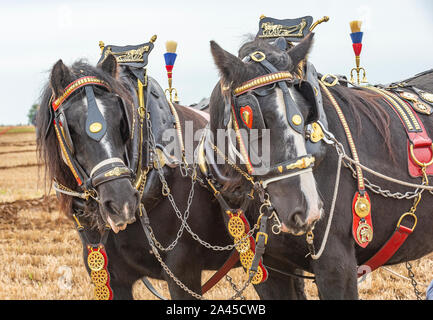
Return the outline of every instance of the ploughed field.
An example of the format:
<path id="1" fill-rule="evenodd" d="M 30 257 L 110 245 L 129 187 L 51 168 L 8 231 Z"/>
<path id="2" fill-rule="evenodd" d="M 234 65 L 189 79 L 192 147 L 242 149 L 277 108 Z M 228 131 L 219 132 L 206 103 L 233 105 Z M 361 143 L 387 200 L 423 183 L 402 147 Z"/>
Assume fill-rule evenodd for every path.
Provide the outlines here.
<path id="1" fill-rule="evenodd" d="M 56 198 L 53 192 L 45 194 L 43 167 L 39 164 L 36 156 L 35 135 L 33 127 L 16 127 L 10 128 L 0 127 L 0 299 L 93 299 L 93 286 L 83 264 L 81 242 L 72 222 L 58 211 Z M 360 299 L 416 299 L 404 263 L 375 271 L 360 284 Z M 419 289 L 424 299 L 427 286 L 432 279 L 433 254 L 411 263 Z M 227 299 L 235 294 L 229 282 L 223 279 L 218 285 L 205 294 L 205 299 Z M 139 280 L 134 287 L 134 298 L 139 299 L 156 299 Z M 242 268 L 231 270 L 229 275 L 237 286 L 241 287 L 246 278 Z M 317 299 L 317 290 L 312 280 L 305 280 L 306 290 L 309 299 Z M 150 279 L 156 289 L 165 296 L 169 297 L 168 287 L 164 281 Z M 251 285 L 244 293 L 245 299 L 259 299 Z M 203 283 L 212 275 L 214 271 L 205 271 L 202 276 Z"/>

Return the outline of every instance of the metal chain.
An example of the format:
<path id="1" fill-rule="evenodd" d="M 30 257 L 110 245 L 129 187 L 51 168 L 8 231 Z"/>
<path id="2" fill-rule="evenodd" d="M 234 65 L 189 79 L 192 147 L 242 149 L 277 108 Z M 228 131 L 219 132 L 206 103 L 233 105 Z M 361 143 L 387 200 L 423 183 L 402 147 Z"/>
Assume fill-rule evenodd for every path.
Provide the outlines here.
<path id="1" fill-rule="evenodd" d="M 225 280 L 229 283 L 233 290 L 234 291 L 237 293 L 241 292 L 240 291 L 237 287 L 235 283 L 234 283 L 232 278 L 227 274 L 225 277 Z M 239 296 L 241 300 L 245 300 L 245 297 L 241 295 Z"/>
<path id="2" fill-rule="evenodd" d="M 185 171 L 182 175 L 186 174 L 190 175 L 192 183 L 188 198 L 187 207 L 183 215 L 178 208 L 165 178 L 163 169 L 159 161 L 159 157 L 156 157 L 157 167 L 157 171 L 161 182 L 164 195 L 168 198 L 177 216 L 181 221 L 182 223 L 177 233 L 177 236 L 169 246 L 165 247 L 157 240 L 152 229 L 149 230 L 156 247 L 163 251 L 171 251 L 177 244 L 185 229 L 186 229 L 193 239 L 197 241 L 202 245 L 209 249 L 216 251 L 229 251 L 241 245 L 241 241 L 231 245 L 223 246 L 213 245 L 203 240 L 195 233 L 192 230 L 187 222 L 190 212 L 190 207 L 192 203 L 194 195 L 194 188 L 196 181 L 200 181 L 197 177 L 197 170 L 198 164 L 194 161 L 192 168 L 185 163 Z M 156 145 L 155 138 L 152 131 L 152 125 L 149 117 L 146 117 L 149 137 L 149 144 L 153 151 L 156 149 Z M 259 228 L 257 225 L 249 231 L 242 239 L 242 241 L 253 235 L 254 231 Z"/>
<path id="3" fill-rule="evenodd" d="M 415 279 L 415 275 L 412 270 L 412 266 L 408 260 L 405 264 L 406 267 L 408 271 L 408 277 L 409 277 L 417 300 L 423 300 L 421 297 L 421 293 L 417 288 L 417 282 Z"/>
<path id="4" fill-rule="evenodd" d="M 405 193 L 397 192 L 393 192 L 387 189 L 383 189 L 378 185 L 374 184 L 364 177 L 364 182 L 366 187 L 374 193 L 382 196 L 386 198 L 393 198 L 401 200 L 404 199 L 413 199 L 417 197 L 421 193 L 425 190 L 418 187 L 413 191 L 409 191 Z M 337 140 L 333 137 L 328 138 L 333 141 L 338 154 L 342 154 L 346 158 L 348 158 L 347 154 L 345 153 L 343 145 Z M 353 166 L 349 161 L 343 161 L 343 165 L 352 171 L 352 177 L 357 179 L 357 174 L 356 170 Z M 426 185 L 424 180 L 421 185 Z M 432 190 L 429 190 L 430 193 L 433 194 Z"/>
<path id="5" fill-rule="evenodd" d="M 386 198 L 394 198 L 400 200 L 405 199 L 409 199 L 409 200 L 413 199 L 418 196 L 418 194 L 422 192 L 423 191 L 418 188 L 414 191 L 409 191 L 405 193 L 397 192 L 390 192 L 392 191 L 386 189 L 382 189 L 379 185 L 374 184 L 364 177 L 365 186 L 374 193 L 382 196 Z M 353 178 L 357 179 L 357 175 L 356 171 L 351 164 L 343 160 L 343 165 L 347 168 L 351 170 Z"/>

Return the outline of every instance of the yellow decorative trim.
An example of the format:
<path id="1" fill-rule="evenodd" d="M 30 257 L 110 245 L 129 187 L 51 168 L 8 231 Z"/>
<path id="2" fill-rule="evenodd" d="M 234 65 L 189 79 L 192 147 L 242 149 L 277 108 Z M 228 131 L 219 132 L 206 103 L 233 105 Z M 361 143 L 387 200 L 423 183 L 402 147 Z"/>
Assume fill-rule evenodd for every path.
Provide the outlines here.
<path id="1" fill-rule="evenodd" d="M 232 109 L 232 115 L 234 120 L 233 122 L 237 139 L 239 144 L 240 151 L 245 161 L 245 165 L 249 174 L 252 174 L 254 170 L 249 161 L 249 158 L 244 144 L 242 139 L 238 124 L 236 120 L 235 114 L 234 113 Z"/>
<path id="2" fill-rule="evenodd" d="M 66 88 L 62 96 L 58 98 L 53 102 L 53 106 L 55 110 L 68 98 L 71 93 L 80 87 L 81 87 L 88 84 L 92 84 L 101 85 L 106 87 L 109 88 L 108 84 L 104 81 L 92 76 L 88 76 L 90 77 L 84 77 L 73 82 Z"/>
<path id="3" fill-rule="evenodd" d="M 129 171 L 129 169 L 125 168 L 115 167 L 115 168 L 109 171 L 104 174 L 105 177 L 119 176 L 124 173 L 128 173 Z"/>
<path id="4" fill-rule="evenodd" d="M 286 166 L 286 170 L 303 169 L 305 169 L 311 166 L 315 161 L 315 157 L 305 157 L 301 159 L 300 159 L 294 163 Z"/>
<path id="5" fill-rule="evenodd" d="M 80 182 L 81 182 L 81 180 L 78 175 L 74 168 L 74 167 L 70 159 L 66 150 L 66 148 L 60 135 L 60 133 L 58 130 L 57 126 L 54 126 L 55 130 L 60 146 L 60 147 L 65 159 L 66 159 L 67 164 L 76 180 Z"/>
<path id="6" fill-rule="evenodd" d="M 356 162 L 359 162 L 359 158 L 351 132 L 344 115 L 338 103 L 325 84 L 320 80 L 319 82 L 323 90 L 326 94 L 330 100 L 339 118 L 345 132 L 352 154 L 353 158 Z M 358 189 L 364 191 L 365 187 L 362 170 L 357 164 L 356 166 L 358 185 Z"/>
<path id="7" fill-rule="evenodd" d="M 254 88 L 260 87 L 266 85 L 283 80 L 293 80 L 293 75 L 289 72 L 276 72 L 278 73 L 274 73 L 259 77 L 248 81 L 241 85 L 241 86 L 234 89 L 234 95 L 238 95 Z"/>
<path id="8" fill-rule="evenodd" d="M 409 130 L 414 130 L 414 126 L 416 130 L 421 130 L 421 127 L 414 114 L 404 101 L 402 101 L 399 97 L 392 93 L 385 90 L 374 87 L 365 87 L 381 95 L 396 108 Z M 409 115 L 410 119 L 406 116 Z"/>
<path id="9" fill-rule="evenodd" d="M 259 38 L 263 38 L 286 37 L 296 37 L 303 38 L 303 31 L 307 25 L 306 19 L 302 19 L 298 25 L 291 26 L 287 26 L 278 24 L 274 24 L 273 22 L 265 22 L 260 25 L 261 29 L 263 29 L 262 35 L 259 36 Z"/>

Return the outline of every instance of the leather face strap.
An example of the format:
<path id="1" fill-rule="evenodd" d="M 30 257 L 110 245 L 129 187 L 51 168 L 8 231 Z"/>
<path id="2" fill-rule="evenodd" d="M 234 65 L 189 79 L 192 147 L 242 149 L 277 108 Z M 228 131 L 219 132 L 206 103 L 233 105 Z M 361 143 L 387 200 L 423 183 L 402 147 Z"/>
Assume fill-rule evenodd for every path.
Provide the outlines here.
<path id="1" fill-rule="evenodd" d="M 86 132 L 89 137 L 99 142 L 105 134 L 107 129 L 107 123 L 97 105 L 93 89 L 91 86 L 86 86 L 85 89 L 87 101 L 88 111 L 86 122 Z"/>

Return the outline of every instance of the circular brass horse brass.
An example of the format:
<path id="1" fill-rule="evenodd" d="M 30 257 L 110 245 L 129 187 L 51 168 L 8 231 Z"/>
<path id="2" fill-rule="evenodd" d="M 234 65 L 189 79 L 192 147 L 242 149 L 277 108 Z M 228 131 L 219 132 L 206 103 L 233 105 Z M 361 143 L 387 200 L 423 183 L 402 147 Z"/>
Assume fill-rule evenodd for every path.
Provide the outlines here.
<path id="1" fill-rule="evenodd" d="M 243 253 L 247 252 L 250 248 L 250 239 L 247 237 L 246 239 L 242 240 L 242 238 L 238 238 L 234 240 L 234 242 L 236 245 L 236 249 L 239 253 Z M 245 235 L 244 233 L 243 238 Z"/>
<path id="2" fill-rule="evenodd" d="M 426 92 L 422 92 L 421 95 L 422 98 L 426 101 L 433 103 L 433 94 Z"/>
<path id="3" fill-rule="evenodd" d="M 101 286 L 106 284 L 108 280 L 108 275 L 106 270 L 102 269 L 103 270 L 95 271 L 91 271 L 91 277 L 92 281 L 95 286 Z"/>
<path id="4" fill-rule="evenodd" d="M 105 285 L 101 285 L 103 286 L 95 286 L 94 291 L 94 295 L 96 300 L 109 300 L 110 296 L 110 292 L 107 286 Z"/>
<path id="5" fill-rule="evenodd" d="M 93 122 L 95 123 L 90 124 L 89 129 L 89 131 L 93 133 L 97 133 L 97 132 L 101 131 L 102 127 L 102 124 L 98 122 Z"/>
<path id="6" fill-rule="evenodd" d="M 355 204 L 355 211 L 357 215 L 361 218 L 367 217 L 370 211 L 370 202 L 364 197 L 359 196 Z"/>
<path id="7" fill-rule="evenodd" d="M 259 266 L 256 273 L 252 279 L 251 282 L 253 284 L 257 284 L 261 283 L 264 275 L 263 272 L 262 268 Z"/>
<path id="8" fill-rule="evenodd" d="M 239 238 L 243 236 L 245 232 L 245 226 L 243 220 L 238 216 L 232 216 L 229 221 L 228 224 L 228 230 L 232 237 L 237 238 Z"/>
<path id="9" fill-rule="evenodd" d="M 105 263 L 105 259 L 102 253 L 98 250 L 94 251 L 92 251 L 88 256 L 87 260 L 89 268 L 93 271 L 99 271 L 103 268 Z"/>
<path id="10" fill-rule="evenodd" d="M 254 257 L 254 252 L 251 250 L 249 250 L 244 253 L 240 253 L 240 261 L 242 265 L 245 269 L 249 270 L 252 264 Z"/>

